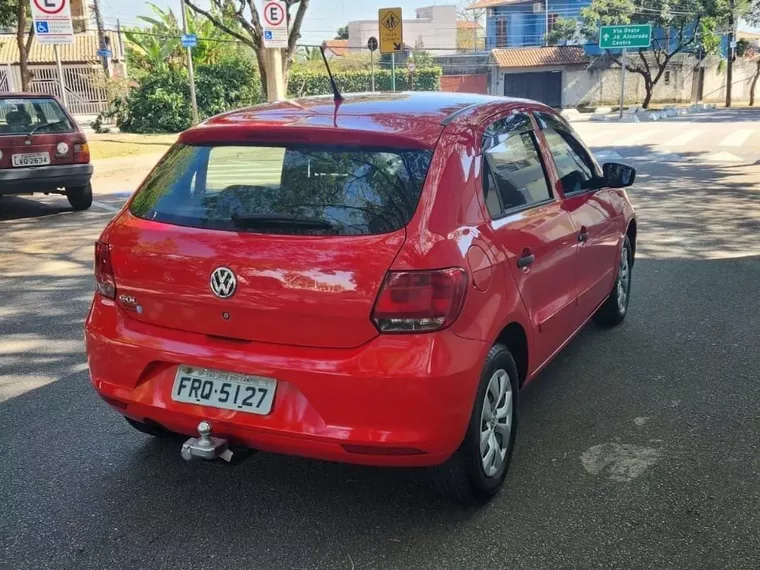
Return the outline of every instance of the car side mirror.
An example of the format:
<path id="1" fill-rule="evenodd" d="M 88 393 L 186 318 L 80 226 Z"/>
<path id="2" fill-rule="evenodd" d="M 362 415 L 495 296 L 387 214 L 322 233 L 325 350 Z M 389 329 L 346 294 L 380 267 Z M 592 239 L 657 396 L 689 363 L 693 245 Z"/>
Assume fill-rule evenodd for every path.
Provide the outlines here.
<path id="1" fill-rule="evenodd" d="M 603 170 L 604 187 L 617 188 L 622 188 L 631 186 L 634 183 L 636 175 L 636 171 L 634 167 L 619 163 L 605 163 L 602 168 Z"/>

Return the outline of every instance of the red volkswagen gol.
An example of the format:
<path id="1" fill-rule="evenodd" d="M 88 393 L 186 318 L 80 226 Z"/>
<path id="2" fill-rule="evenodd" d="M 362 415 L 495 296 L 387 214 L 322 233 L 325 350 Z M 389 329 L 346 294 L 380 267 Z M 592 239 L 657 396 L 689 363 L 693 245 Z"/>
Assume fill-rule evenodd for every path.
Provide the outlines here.
<path id="1" fill-rule="evenodd" d="M 484 501 L 503 483 L 516 438 L 518 393 L 592 317 L 603 325 L 618 325 L 627 313 L 636 240 L 636 220 L 624 188 L 634 182 L 635 170 L 619 163 L 600 167 L 570 126 L 550 108 L 536 102 L 471 95 L 406 93 L 349 96 L 338 105 L 329 97 L 271 104 L 221 115 L 185 132 L 103 233 L 94 251 L 97 288 L 85 329 L 91 379 L 98 393 L 136 428 L 153 435 L 177 433 L 192 436 L 182 447 L 182 456 L 230 459 L 236 446 L 368 465 L 433 466 L 439 485 L 462 501 Z"/>

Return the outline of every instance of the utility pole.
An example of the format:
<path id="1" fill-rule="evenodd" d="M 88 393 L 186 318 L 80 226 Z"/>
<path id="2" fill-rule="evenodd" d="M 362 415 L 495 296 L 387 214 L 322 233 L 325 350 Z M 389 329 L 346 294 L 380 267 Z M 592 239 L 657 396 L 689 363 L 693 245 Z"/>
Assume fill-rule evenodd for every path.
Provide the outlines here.
<path id="1" fill-rule="evenodd" d="M 195 86 L 193 62 L 192 57 L 192 49 L 189 45 L 186 49 L 187 51 L 187 61 L 192 113 L 192 123 L 194 125 L 199 123 L 199 119 Z M 181 0 L 180 4 L 182 19 L 183 33 L 186 37 L 188 34 L 188 29 L 186 9 L 185 0 Z"/>
<path id="2" fill-rule="evenodd" d="M 729 5 L 730 9 L 729 16 L 729 35 L 727 75 L 726 97 L 725 107 L 731 107 L 732 102 L 733 65 L 735 54 L 735 20 L 734 16 L 735 8 L 735 0 L 730 0 Z"/>
<path id="3" fill-rule="evenodd" d="M 99 4 L 99 0 L 94 0 L 93 8 L 95 13 L 97 30 L 99 43 L 99 50 L 107 50 L 108 48 L 104 31 L 104 26 Z M 101 59 L 103 67 L 106 77 L 110 77 L 110 73 L 109 60 L 108 56 L 102 56 Z"/>
<path id="4" fill-rule="evenodd" d="M 549 28 L 549 0 L 545 0 L 545 30 L 544 45 L 549 47 L 549 40 L 548 36 L 550 31 Z"/>

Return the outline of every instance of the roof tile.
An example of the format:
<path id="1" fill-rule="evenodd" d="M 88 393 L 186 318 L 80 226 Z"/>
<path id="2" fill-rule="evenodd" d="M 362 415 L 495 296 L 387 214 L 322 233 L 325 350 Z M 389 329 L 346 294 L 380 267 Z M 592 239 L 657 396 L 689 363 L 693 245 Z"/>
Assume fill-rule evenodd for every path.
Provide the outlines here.
<path id="1" fill-rule="evenodd" d="M 492 55 L 498 66 L 504 68 L 531 67 L 561 65 L 578 65 L 588 63 L 588 59 L 582 47 L 576 46 L 553 46 L 551 47 L 519 48 L 493 49 Z"/>
<path id="2" fill-rule="evenodd" d="M 60 45 L 59 50 L 62 63 L 98 62 L 100 60 L 97 55 L 99 44 L 97 34 L 88 32 L 74 34 L 74 43 L 70 45 Z M 19 63 L 20 57 L 15 35 L 15 34 L 0 35 L 0 63 Z M 34 37 L 29 55 L 29 63 L 55 63 L 54 49 L 53 45 L 40 44 Z M 118 37 L 115 32 L 105 32 L 110 37 L 111 49 L 116 61 L 120 60 Z"/>

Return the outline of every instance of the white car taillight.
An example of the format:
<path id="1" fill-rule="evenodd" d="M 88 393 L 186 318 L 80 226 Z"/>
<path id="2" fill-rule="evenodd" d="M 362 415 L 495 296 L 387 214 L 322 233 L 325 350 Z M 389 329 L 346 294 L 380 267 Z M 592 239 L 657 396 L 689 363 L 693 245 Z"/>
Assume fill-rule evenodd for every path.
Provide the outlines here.
<path id="1" fill-rule="evenodd" d="M 451 325 L 459 315 L 465 300 L 468 278 L 466 271 L 460 267 L 430 271 L 392 271 L 387 274 L 377 299 L 372 316 L 373 321 L 380 332 L 388 333 L 430 332 L 443 329 Z"/>

